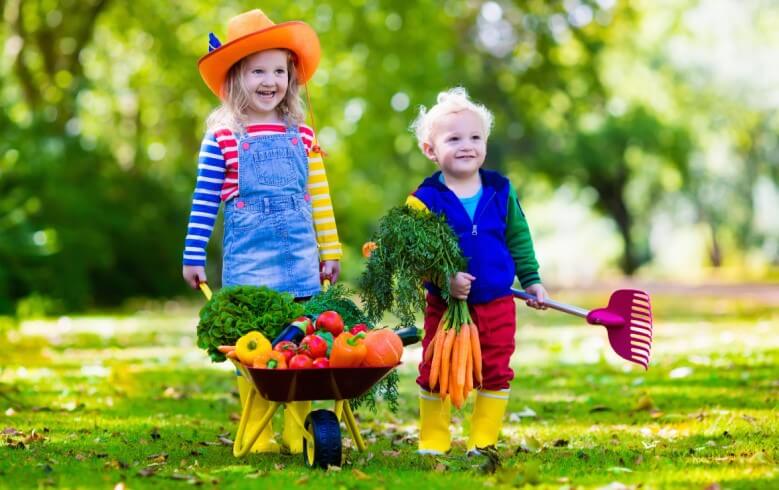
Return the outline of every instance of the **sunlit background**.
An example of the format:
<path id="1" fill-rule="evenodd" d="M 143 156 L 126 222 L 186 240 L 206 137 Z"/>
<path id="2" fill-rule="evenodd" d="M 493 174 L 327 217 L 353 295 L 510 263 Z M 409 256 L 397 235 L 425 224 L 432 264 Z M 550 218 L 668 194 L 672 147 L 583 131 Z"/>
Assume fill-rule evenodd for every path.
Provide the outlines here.
<path id="1" fill-rule="evenodd" d="M 275 22 L 302 18 L 318 30 L 323 48 L 322 65 L 309 86 L 311 117 L 324 149 L 340 234 L 345 244 L 344 277 L 353 281 L 363 269 L 358 251 L 383 213 L 402 200 L 434 167 L 420 153 L 408 126 L 420 104 L 431 105 L 438 91 L 461 84 L 498 117 L 490 142 L 487 166 L 507 173 L 517 187 L 532 228 L 545 282 L 553 288 L 588 286 L 625 277 L 664 282 L 776 281 L 779 261 L 779 117 L 779 69 L 777 63 L 779 7 L 773 2 L 598 0 L 488 2 L 470 1 L 229 2 L 194 1 L 179 5 L 142 0 L 129 3 L 105 1 L 8 0 L 0 3 L 3 11 L 0 170 L 0 311 L 6 314 L 52 314 L 123 305 L 130 298 L 175 298 L 187 292 L 180 275 L 180 259 L 204 118 L 217 102 L 198 77 L 196 60 L 206 52 L 208 31 L 224 39 L 228 17 L 259 5 Z M 221 237 L 217 230 L 210 243 L 209 278 L 218 287 Z"/>

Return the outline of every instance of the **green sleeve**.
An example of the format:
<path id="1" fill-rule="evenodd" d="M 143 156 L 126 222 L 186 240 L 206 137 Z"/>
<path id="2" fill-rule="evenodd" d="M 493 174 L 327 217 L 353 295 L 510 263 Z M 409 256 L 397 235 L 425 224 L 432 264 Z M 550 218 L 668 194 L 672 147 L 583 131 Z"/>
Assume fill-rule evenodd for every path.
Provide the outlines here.
<path id="1" fill-rule="evenodd" d="M 517 193 L 513 185 L 509 184 L 510 188 L 508 200 L 508 205 L 506 235 L 506 242 L 515 264 L 516 274 L 523 289 L 542 281 L 538 272 L 539 266 L 535 256 L 533 244 L 528 224 L 523 211 L 520 206 Z"/>

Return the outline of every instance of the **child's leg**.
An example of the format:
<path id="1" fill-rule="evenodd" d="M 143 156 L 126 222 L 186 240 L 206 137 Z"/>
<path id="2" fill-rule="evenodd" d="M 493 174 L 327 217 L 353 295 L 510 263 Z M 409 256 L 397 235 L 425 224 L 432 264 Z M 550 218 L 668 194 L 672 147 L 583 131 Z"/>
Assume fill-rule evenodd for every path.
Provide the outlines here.
<path id="1" fill-rule="evenodd" d="M 467 445 L 468 451 L 496 444 L 498 439 L 509 398 L 509 387 L 514 374 L 510 366 L 510 358 L 514 351 L 516 326 L 514 301 L 512 297 L 503 297 L 484 305 L 476 305 L 472 310 L 472 316 L 479 328 L 483 365 L 483 383 L 478 391 L 471 420 L 470 436 Z"/>
<path id="2" fill-rule="evenodd" d="M 432 454 L 439 455 L 448 452 L 451 446 L 450 419 L 451 411 L 451 405 L 449 399 L 441 400 L 438 394 L 420 389 L 419 397 L 420 427 L 418 450 L 418 454 Z"/>
<path id="3" fill-rule="evenodd" d="M 295 402 L 287 403 L 284 412 L 284 427 L 282 435 L 282 441 L 284 446 L 288 449 L 291 454 L 298 454 L 302 453 L 303 445 L 303 429 L 293 418 L 290 412 L 294 412 L 297 416 L 300 422 L 305 423 L 305 419 L 311 409 L 311 401 Z"/>
<path id="4" fill-rule="evenodd" d="M 440 399 L 439 394 L 431 391 L 429 385 L 430 362 L 424 362 L 424 354 L 423 360 L 420 364 L 417 383 L 420 387 L 419 403 L 420 409 L 420 429 L 418 450 L 419 454 L 442 454 L 448 451 L 451 445 L 450 422 L 450 403 L 448 398 L 444 401 Z M 438 324 L 446 309 L 446 305 L 439 297 L 428 295 L 424 327 L 425 333 L 422 344 L 425 353 L 436 331 Z"/>
<path id="5" fill-rule="evenodd" d="M 257 393 L 254 397 L 246 427 L 245 434 L 252 434 L 256 427 L 256 422 L 260 420 L 268 409 L 269 402 Z M 268 423 L 267 427 L 261 432 L 258 438 L 252 447 L 251 452 L 269 452 L 274 453 L 279 452 L 279 446 L 272 438 L 273 435 L 272 424 Z M 249 396 L 250 390 L 254 389 L 250 382 L 245 379 L 242 375 L 238 374 L 236 377 L 238 385 L 242 411 L 244 410 Z"/>

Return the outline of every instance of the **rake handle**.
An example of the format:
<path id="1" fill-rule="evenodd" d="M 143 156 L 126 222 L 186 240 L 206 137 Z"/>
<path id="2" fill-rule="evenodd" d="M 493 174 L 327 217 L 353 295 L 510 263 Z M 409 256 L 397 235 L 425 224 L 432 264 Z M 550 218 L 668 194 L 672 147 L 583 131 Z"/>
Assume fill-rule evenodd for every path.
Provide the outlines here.
<path id="1" fill-rule="evenodd" d="M 562 303 L 549 299 L 547 299 L 544 304 L 556 310 L 576 316 L 584 318 L 587 318 L 589 311 L 579 307 Z M 511 290 L 515 297 L 525 300 L 536 300 L 535 296 L 513 288 Z"/>

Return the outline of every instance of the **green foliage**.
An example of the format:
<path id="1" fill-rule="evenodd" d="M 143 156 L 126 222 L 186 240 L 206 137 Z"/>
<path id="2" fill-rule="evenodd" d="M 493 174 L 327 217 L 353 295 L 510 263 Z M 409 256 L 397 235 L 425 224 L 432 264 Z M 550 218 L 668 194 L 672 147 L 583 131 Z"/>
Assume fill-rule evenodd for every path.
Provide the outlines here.
<path id="1" fill-rule="evenodd" d="M 180 290 L 181 281 L 177 274 L 166 273 L 180 269 L 182 231 L 169 224 L 186 220 L 185 204 L 175 199 L 162 182 L 146 174 L 126 171 L 116 166 L 107 150 L 101 147 L 90 149 L 79 138 L 51 133 L 52 129 L 42 121 L 33 121 L 30 127 L 20 127 L 2 114 L 0 118 L 0 131 L 4 136 L 0 142 L 0 245 L 0 313 L 15 312 L 14 302 L 24 298 L 44 298 L 53 308 L 38 312 L 53 313 L 117 303 L 131 296 L 170 296 Z"/>
<path id="2" fill-rule="evenodd" d="M 760 218 L 757 186 L 775 193 L 779 175 L 776 155 L 778 122 L 773 111 L 748 104 L 699 68 L 681 67 L 669 59 L 667 38 L 683 40 L 687 33 L 679 27 L 690 1 L 662 7 L 649 2 L 567 2 L 562 0 L 501 2 L 499 19 L 484 15 L 485 2 L 441 2 L 436 0 L 283 2 L 270 0 L 261 6 L 274 21 L 300 19 L 310 23 L 322 39 L 323 55 L 318 72 L 306 88 L 323 149 L 340 236 L 350 254 L 376 229 L 376 217 L 398 202 L 434 167 L 418 150 L 408 127 L 418 104 L 432 105 L 439 90 L 461 84 L 496 114 L 486 165 L 508 173 L 523 196 L 542 183 L 596 191 L 596 208 L 615 223 L 624 243 L 623 269 L 629 272 L 650 258 L 650 222 L 672 197 L 684 207 L 693 204 L 695 219 L 710 225 L 716 262 L 734 249 L 755 250 L 777 261 L 776 232 Z M 247 0 L 223 4 L 202 0 L 176 4 L 141 0 L 130 2 L 3 2 L 5 23 L 0 24 L 0 37 L 9 41 L 1 68 L 0 133 L 0 312 L 14 312 L 17 300 L 38 294 L 61 302 L 65 310 L 113 306 L 132 296 L 171 297 L 188 291 L 179 274 L 187 216 L 196 170 L 196 154 L 207 114 L 219 103 L 200 80 L 195 61 L 207 51 L 207 33 L 213 31 L 224 41 L 227 18 L 257 5 Z M 216 229 L 209 250 L 209 275 L 219 277 L 220 232 Z M 776 6 L 760 5 L 760 18 L 771 18 Z M 641 36 L 648 30 L 661 33 L 653 45 Z M 346 280 L 360 275 L 357 267 L 343 268 Z"/>
<path id="3" fill-rule="evenodd" d="M 244 286 L 231 286 L 219 289 L 200 311 L 200 321 L 197 327 L 197 346 L 208 351 L 213 362 L 224 362 L 225 356 L 217 350 L 220 345 L 234 345 L 241 336 L 250 331 L 257 330 L 270 340 L 274 339 L 288 323 L 303 313 L 303 305 L 295 302 L 292 294 L 280 293 L 266 287 Z"/>
<path id="4" fill-rule="evenodd" d="M 457 238 L 443 215 L 438 215 L 404 206 L 398 206 L 390 210 L 380 221 L 372 240 L 378 246 L 371 255 L 359 283 L 360 293 L 368 315 L 372 320 L 379 320 L 386 311 L 392 311 L 399 319 L 402 325 L 412 325 L 417 313 L 425 307 L 423 280 L 430 280 L 440 288 L 444 300 L 449 301 L 449 284 L 447 279 L 457 272 L 466 270 L 466 262 L 459 247 Z"/>
<path id="5" fill-rule="evenodd" d="M 326 290 L 315 295 L 305 303 L 305 315 L 316 316 L 325 311 L 332 310 L 338 312 L 343 319 L 346 326 L 350 327 L 359 323 L 365 323 L 372 327 L 374 325 L 369 322 L 366 314 L 350 299 L 355 293 L 350 289 L 341 283 L 337 283 Z"/>

